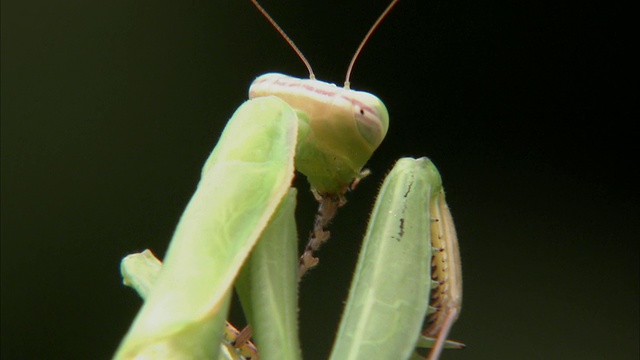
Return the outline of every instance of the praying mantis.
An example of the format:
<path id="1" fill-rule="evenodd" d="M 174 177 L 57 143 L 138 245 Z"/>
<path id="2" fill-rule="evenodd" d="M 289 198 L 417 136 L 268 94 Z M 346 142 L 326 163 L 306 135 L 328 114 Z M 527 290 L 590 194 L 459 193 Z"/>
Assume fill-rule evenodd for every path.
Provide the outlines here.
<path id="1" fill-rule="evenodd" d="M 338 209 L 346 203 L 345 194 L 369 173 L 363 167 L 386 136 L 390 118 L 383 103 L 374 95 L 349 89 L 349 74 L 360 50 L 375 28 L 398 1 L 393 0 L 366 35 L 348 69 L 344 89 L 316 80 L 306 59 L 256 0 L 251 0 L 286 39 L 307 65 L 311 79 L 304 80 L 273 73 L 259 76 L 250 87 L 249 98 L 232 116 L 202 170 L 201 180 L 178 224 L 163 263 L 147 252 L 126 257 L 120 265 L 124 280 L 146 300 L 113 358 L 120 359 L 164 358 L 179 359 L 302 359 L 297 332 L 297 284 L 307 270 L 319 264 L 315 252 L 330 236 L 326 228 Z M 443 348 L 462 348 L 463 344 L 445 339 L 461 310 L 462 282 L 457 238 L 437 169 L 428 158 L 399 160 L 384 181 L 374 205 L 344 312 L 330 359 L 423 359 L 419 348 L 433 348 L 427 358 L 437 360 Z M 296 189 L 290 186 L 296 169 L 307 177 L 319 208 L 309 242 L 296 262 L 297 237 L 294 218 Z M 247 330 L 239 332 L 226 321 L 233 286 L 238 293 L 258 348 L 248 341 Z"/>

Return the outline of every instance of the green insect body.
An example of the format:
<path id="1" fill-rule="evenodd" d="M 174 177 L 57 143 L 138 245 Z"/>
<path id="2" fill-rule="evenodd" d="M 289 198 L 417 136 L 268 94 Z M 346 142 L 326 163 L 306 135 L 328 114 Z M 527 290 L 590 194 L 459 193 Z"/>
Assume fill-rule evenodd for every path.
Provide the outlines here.
<path id="1" fill-rule="evenodd" d="M 269 354 L 293 347 L 291 354 L 274 358 L 299 359 L 295 340 L 289 339 L 286 334 L 296 334 L 295 302 L 281 297 L 284 292 L 271 285 L 289 283 L 285 288 L 291 290 L 288 298 L 295 297 L 295 281 L 269 279 L 276 267 L 286 263 L 281 257 L 288 252 L 278 247 L 266 253 L 260 250 L 268 241 L 259 241 L 249 261 L 245 258 L 259 236 L 266 236 L 270 229 L 284 229 L 295 238 L 293 205 L 289 205 L 286 228 L 264 205 L 285 202 L 295 205 L 295 192 L 261 198 L 277 182 L 282 181 L 287 190 L 291 180 L 298 119 L 290 106 L 278 98 L 271 96 L 246 101 L 233 116 L 203 170 L 201 182 L 181 220 L 165 260 L 165 267 L 152 292 L 148 282 L 125 275 L 134 287 L 145 288 L 149 298 L 124 341 L 116 358 L 133 358 L 137 356 L 180 358 L 180 354 L 193 354 L 201 350 L 182 349 L 182 339 L 194 337 L 193 329 L 203 328 L 203 334 L 195 333 L 204 339 L 216 338 L 212 330 L 223 327 L 232 281 L 237 275 L 243 262 L 251 274 L 236 278 L 239 293 L 259 292 L 249 296 L 255 313 L 248 318 L 256 327 L 260 348 Z M 454 228 L 444 197 L 439 176 L 431 161 L 403 159 L 396 165 L 383 184 L 373 212 L 340 330 L 332 356 L 336 359 L 358 358 L 364 354 L 377 354 L 373 358 L 411 353 L 415 347 L 435 347 L 431 359 L 436 359 L 442 347 L 461 348 L 461 344 L 446 340 L 446 335 L 460 310 L 461 283 L 458 251 Z M 255 358 L 255 348 L 226 326 L 226 343 L 218 350 L 235 360 L 247 356 Z M 253 166 L 267 160 L 275 161 L 273 165 L 262 167 L 257 174 Z M 224 192 L 225 202 L 212 201 L 213 195 Z M 260 141 L 260 133 L 274 141 L 270 146 Z M 286 320 L 258 321 L 275 314 Z M 246 216 L 257 206 L 263 209 L 245 219 L 235 218 Z M 427 329 L 416 339 L 425 316 Z M 288 264 L 278 273 L 293 275 Z M 288 131 L 272 133 L 282 123 Z M 276 239 L 291 237 L 278 233 L 269 237 Z M 290 242 L 289 254 L 295 254 L 295 242 Z M 283 323 L 279 332 L 274 331 L 273 323 Z M 289 158 L 289 165 L 276 160 Z M 223 170 L 227 176 L 213 176 Z M 283 303 L 287 310 L 276 310 Z M 208 318 L 214 314 L 218 317 L 215 321 Z M 323 198 L 330 205 L 337 202 Z M 231 164 L 235 175 L 228 173 Z M 403 300 L 395 299 L 403 293 Z"/>
<path id="2" fill-rule="evenodd" d="M 160 272 L 153 287 L 147 281 L 149 269 L 138 270 L 137 275 L 123 273 L 124 278 L 147 299 L 116 353 L 116 359 L 144 358 L 198 358 L 217 359 L 220 354 L 227 359 L 258 358 L 257 350 L 250 341 L 251 328 L 238 331 L 225 321 L 234 282 L 249 321 L 256 330 L 256 342 L 267 359 L 300 359 L 297 331 L 296 279 L 287 258 L 295 260 L 295 189 L 290 189 L 294 168 L 307 177 L 319 207 L 309 241 L 298 263 L 297 281 L 319 261 L 313 254 L 331 235 L 326 228 L 338 209 L 346 203 L 344 195 L 369 173 L 364 166 L 385 137 L 389 126 L 389 116 L 385 105 L 374 95 L 349 89 L 348 82 L 352 61 L 344 88 L 316 80 L 310 69 L 310 79 L 299 79 L 276 73 L 263 74 L 251 84 L 248 100 L 232 116 L 219 141 L 203 168 L 201 181 L 178 225 Z M 428 359 L 436 360 L 443 348 L 462 348 L 463 344 L 445 339 L 460 313 L 462 290 L 460 259 L 456 235 L 437 170 L 428 159 L 400 159 L 383 184 L 371 217 L 331 359 L 418 359 L 416 348 L 433 348 Z M 363 44 L 376 26 L 398 0 L 393 0 L 364 39 Z M 223 347 L 210 346 L 210 339 L 220 338 L 225 327 Z M 256 1 L 252 0 L 284 37 L 288 38 Z"/>

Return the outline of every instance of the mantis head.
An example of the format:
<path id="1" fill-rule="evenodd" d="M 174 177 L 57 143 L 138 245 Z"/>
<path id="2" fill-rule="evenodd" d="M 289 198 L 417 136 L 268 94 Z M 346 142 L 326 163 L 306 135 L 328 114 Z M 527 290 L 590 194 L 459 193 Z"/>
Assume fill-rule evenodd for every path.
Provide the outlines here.
<path id="1" fill-rule="evenodd" d="M 299 124 L 298 142 L 296 154 L 296 169 L 308 177 L 312 187 L 320 194 L 342 194 L 360 173 L 365 164 L 383 140 L 388 130 L 389 116 L 386 108 L 380 99 L 369 93 L 339 87 L 333 84 L 311 79 L 300 79 L 276 73 L 268 73 L 257 78 L 252 84 L 249 91 L 250 98 L 274 95 L 282 99 L 298 112 Z"/>

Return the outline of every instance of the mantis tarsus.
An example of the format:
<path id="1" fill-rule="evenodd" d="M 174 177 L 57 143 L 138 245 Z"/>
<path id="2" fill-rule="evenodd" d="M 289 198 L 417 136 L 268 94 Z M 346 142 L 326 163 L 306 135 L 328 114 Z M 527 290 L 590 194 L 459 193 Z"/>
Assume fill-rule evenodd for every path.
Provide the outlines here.
<path id="1" fill-rule="evenodd" d="M 388 130 L 388 114 L 384 105 L 375 95 L 349 90 L 349 74 L 359 51 L 380 21 L 399 0 L 393 0 L 365 37 L 349 67 L 344 88 L 316 81 L 308 63 L 284 33 L 257 3 L 251 0 L 288 41 L 308 66 L 311 79 L 301 80 L 278 74 L 267 74 L 257 78 L 250 88 L 250 99 L 239 108 L 229 121 L 216 147 L 203 167 L 201 181 L 179 223 L 160 271 L 141 310 L 117 352 L 116 358 L 218 358 L 221 348 L 211 345 L 222 333 L 229 304 L 231 288 L 235 283 L 250 323 L 254 325 L 257 344 L 262 358 L 299 359 L 296 318 L 296 281 L 319 260 L 312 254 L 330 235 L 324 228 L 344 201 L 344 194 L 368 173 L 363 167 Z M 400 159 L 384 182 L 373 211 L 332 356 L 336 359 L 390 359 L 416 357 L 415 347 L 434 347 L 428 358 L 437 359 L 443 347 L 462 347 L 445 339 L 459 313 L 461 296 L 461 272 L 455 232 L 437 170 L 428 159 Z M 294 167 L 307 176 L 320 207 L 309 244 L 298 262 L 297 277 L 295 270 L 295 224 L 293 218 L 295 191 L 289 188 L 293 175 Z M 124 277 L 135 287 L 148 271 L 134 266 Z M 424 333 L 420 334 L 426 317 Z"/>

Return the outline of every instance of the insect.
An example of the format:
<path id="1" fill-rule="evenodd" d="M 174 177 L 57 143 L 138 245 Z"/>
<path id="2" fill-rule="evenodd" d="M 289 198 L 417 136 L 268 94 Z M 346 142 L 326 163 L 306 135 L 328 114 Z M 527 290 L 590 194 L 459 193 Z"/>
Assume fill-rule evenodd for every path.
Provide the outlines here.
<path id="1" fill-rule="evenodd" d="M 225 324 L 233 285 L 237 289 L 261 355 L 266 358 L 300 359 L 297 335 L 297 283 L 307 270 L 319 263 L 314 253 L 330 235 L 326 227 L 337 211 L 345 203 L 344 194 L 369 173 L 362 168 L 387 133 L 389 118 L 385 105 L 375 95 L 349 90 L 349 74 L 361 48 L 381 20 L 398 1 L 393 0 L 365 37 L 348 68 L 344 88 L 316 81 L 310 66 L 292 42 L 288 40 L 309 68 L 310 79 L 297 79 L 274 73 L 258 77 L 250 87 L 248 100 L 234 113 L 202 170 L 201 180 L 178 224 L 155 284 L 116 353 L 116 358 L 217 358 L 220 347 L 210 346 L 212 339 L 219 339 Z M 455 232 L 444 198 L 439 175 L 430 161 L 418 158 L 418 166 L 403 158 L 394 168 L 383 185 L 377 201 L 391 204 L 400 217 L 390 217 L 376 205 L 369 226 L 332 356 L 336 359 L 361 358 L 379 358 L 386 353 L 394 359 L 411 357 L 416 347 L 434 347 L 430 359 L 436 359 L 442 347 L 460 347 L 445 338 L 460 309 L 461 281 Z M 308 178 L 313 193 L 320 204 L 309 243 L 299 260 L 295 262 L 295 189 L 290 187 L 295 168 Z M 251 0 L 287 40 L 288 38 L 256 1 Z M 402 279 L 397 284 L 412 283 L 407 287 L 396 288 L 388 284 L 390 278 Z M 396 172 L 408 174 L 403 181 L 393 181 Z M 426 331 L 419 336 L 426 316 Z M 249 344 L 235 338 L 236 343 Z"/>

